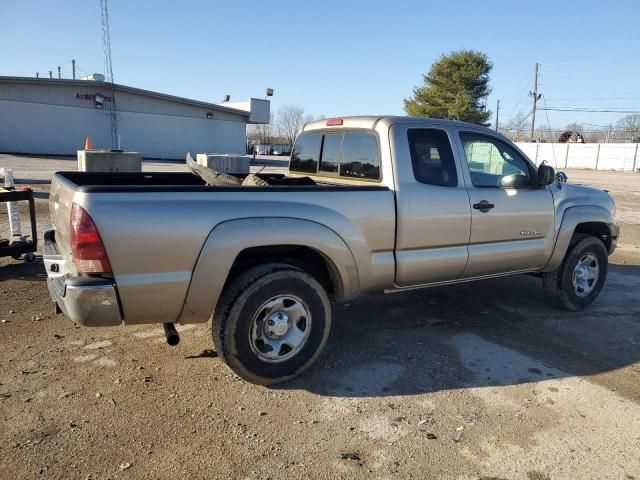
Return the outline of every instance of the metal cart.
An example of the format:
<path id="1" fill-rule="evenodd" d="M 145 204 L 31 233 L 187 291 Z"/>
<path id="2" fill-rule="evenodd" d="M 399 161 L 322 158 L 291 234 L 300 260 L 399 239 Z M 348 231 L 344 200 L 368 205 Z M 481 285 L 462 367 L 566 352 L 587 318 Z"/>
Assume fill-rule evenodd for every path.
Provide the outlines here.
<path id="1" fill-rule="evenodd" d="M 35 205 L 33 191 L 28 188 L 21 190 L 13 190 L 0 187 L 0 203 L 26 201 L 29 203 L 29 209 L 31 228 L 31 239 L 21 235 L 12 239 L 0 240 L 0 257 L 10 256 L 15 259 L 20 259 L 23 254 L 25 262 L 30 263 L 35 260 L 35 253 L 37 250 L 37 233 L 35 209 Z"/>

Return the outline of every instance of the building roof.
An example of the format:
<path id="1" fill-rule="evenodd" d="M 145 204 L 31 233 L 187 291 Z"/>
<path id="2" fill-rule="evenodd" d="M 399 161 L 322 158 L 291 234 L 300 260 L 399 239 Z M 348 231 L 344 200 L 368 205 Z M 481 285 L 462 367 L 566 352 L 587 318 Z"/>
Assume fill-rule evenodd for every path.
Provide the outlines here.
<path id="1" fill-rule="evenodd" d="M 113 88 L 117 91 L 125 92 L 169 101 L 176 102 L 203 108 L 240 115 L 246 117 L 251 116 L 249 111 L 232 108 L 210 103 L 161 93 L 118 84 L 113 84 Z M 80 86 L 85 87 L 95 85 L 104 88 L 112 88 L 111 84 L 107 82 L 92 80 L 66 79 L 4 76 L 0 76 L 0 82 L 22 83 L 26 84 Z"/>

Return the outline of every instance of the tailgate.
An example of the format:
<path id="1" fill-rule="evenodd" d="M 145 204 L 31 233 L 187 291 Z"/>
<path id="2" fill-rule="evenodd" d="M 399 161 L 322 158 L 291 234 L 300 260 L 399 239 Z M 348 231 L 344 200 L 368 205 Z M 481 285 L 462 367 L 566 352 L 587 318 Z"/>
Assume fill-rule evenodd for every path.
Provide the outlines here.
<path id="1" fill-rule="evenodd" d="M 56 231 L 55 237 L 58 250 L 63 257 L 68 257 L 71 253 L 69 237 L 71 207 L 73 203 L 76 186 L 57 173 L 52 180 L 49 196 L 49 205 L 51 221 Z"/>

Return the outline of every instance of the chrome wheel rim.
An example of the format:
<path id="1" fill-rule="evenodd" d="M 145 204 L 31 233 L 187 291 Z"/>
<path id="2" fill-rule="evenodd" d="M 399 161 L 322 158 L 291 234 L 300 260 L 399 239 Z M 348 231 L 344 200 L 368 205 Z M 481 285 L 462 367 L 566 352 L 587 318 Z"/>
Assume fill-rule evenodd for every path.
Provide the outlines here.
<path id="1" fill-rule="evenodd" d="M 583 297 L 589 294 L 594 289 L 598 279 L 599 273 L 599 267 L 597 259 L 595 255 L 588 253 L 581 257 L 574 269 L 572 279 L 574 290 L 577 296 Z"/>
<path id="2" fill-rule="evenodd" d="M 253 352 L 257 357 L 266 362 L 275 363 L 285 361 L 296 355 L 307 342 L 311 328 L 311 317 L 308 306 L 298 297 L 291 295 L 281 295 L 272 298 L 258 308 L 252 319 L 250 331 L 250 345 Z"/>

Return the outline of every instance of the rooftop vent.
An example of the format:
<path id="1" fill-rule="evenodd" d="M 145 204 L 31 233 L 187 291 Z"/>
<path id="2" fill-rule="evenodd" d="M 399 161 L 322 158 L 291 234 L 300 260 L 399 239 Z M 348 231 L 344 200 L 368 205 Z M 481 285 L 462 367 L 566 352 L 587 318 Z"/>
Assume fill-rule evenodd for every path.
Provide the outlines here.
<path id="1" fill-rule="evenodd" d="M 94 74 L 90 74 L 80 78 L 82 79 L 80 80 L 85 80 L 98 81 L 102 82 L 105 80 L 105 76 L 102 74 L 96 73 L 92 73 Z"/>

